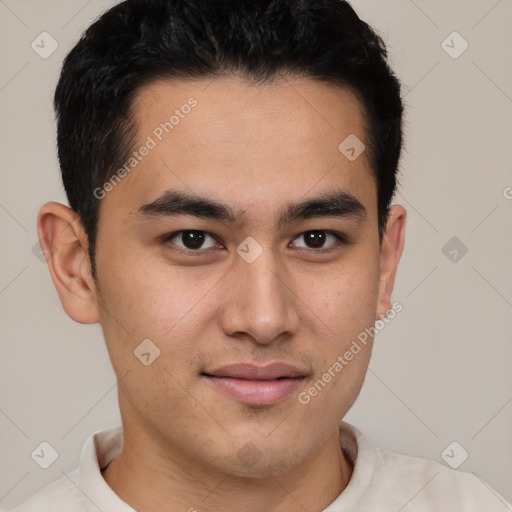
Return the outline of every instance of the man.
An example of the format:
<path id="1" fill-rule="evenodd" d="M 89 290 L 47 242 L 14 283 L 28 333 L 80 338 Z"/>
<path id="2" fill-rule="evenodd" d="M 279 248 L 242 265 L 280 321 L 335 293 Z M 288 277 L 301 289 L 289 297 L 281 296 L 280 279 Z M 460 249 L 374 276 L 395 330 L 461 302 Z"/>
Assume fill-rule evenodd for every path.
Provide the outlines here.
<path id="1" fill-rule="evenodd" d="M 43 206 L 38 217 L 38 232 L 53 280 L 66 313 L 78 323 L 100 323 L 117 380 L 122 425 L 97 432 L 86 441 L 78 469 L 42 490 L 15 511 L 188 511 L 313 512 L 426 510 L 505 511 L 508 507 L 477 478 L 427 460 L 399 455 L 372 445 L 357 428 L 342 421 L 360 391 L 369 362 L 375 323 L 396 312 L 390 296 L 403 247 L 406 211 L 392 202 L 401 147 L 402 106 L 399 83 L 387 65 L 384 44 L 343 0 L 222 0 L 128 0 L 112 8 L 90 27 L 66 59 L 55 96 L 62 177 L 71 208 L 53 201 Z"/>

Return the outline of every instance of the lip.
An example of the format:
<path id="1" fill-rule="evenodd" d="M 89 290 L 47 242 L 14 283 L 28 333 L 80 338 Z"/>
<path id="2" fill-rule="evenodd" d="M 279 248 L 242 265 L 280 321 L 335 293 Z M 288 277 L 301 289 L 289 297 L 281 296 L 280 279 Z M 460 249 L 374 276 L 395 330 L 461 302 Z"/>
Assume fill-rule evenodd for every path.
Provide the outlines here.
<path id="1" fill-rule="evenodd" d="M 253 364 L 239 363 L 220 367 L 214 370 L 202 372 L 202 376 L 208 380 L 214 387 L 239 401 L 248 405 L 271 405 L 279 402 L 290 395 L 299 387 L 306 376 L 306 372 L 297 367 L 282 363 L 274 363 L 263 366 L 258 366 Z"/>

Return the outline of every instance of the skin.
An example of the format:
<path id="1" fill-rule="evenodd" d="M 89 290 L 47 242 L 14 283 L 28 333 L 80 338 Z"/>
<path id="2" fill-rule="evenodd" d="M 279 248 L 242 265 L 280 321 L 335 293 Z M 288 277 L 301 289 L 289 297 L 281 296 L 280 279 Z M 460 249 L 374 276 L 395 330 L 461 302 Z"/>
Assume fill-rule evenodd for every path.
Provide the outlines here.
<path id="1" fill-rule="evenodd" d="M 360 392 L 370 357 L 372 341 L 306 406 L 296 396 L 310 387 L 348 348 L 357 335 L 389 311 L 396 270 L 403 248 L 406 212 L 401 205 L 392 206 L 381 247 L 377 227 L 377 190 L 366 152 L 351 163 L 337 148 L 350 133 L 365 141 L 364 120 L 359 103 L 349 91 L 307 79 L 280 79 L 273 84 L 255 85 L 233 76 L 206 81 L 162 81 L 143 86 L 133 104 L 139 148 L 154 129 L 192 96 L 199 104 L 101 201 L 96 255 L 97 283 L 91 278 L 86 236 L 78 218 L 67 206 L 53 202 L 43 205 L 38 216 L 38 232 L 52 278 L 66 313 L 78 323 L 100 323 L 116 377 L 125 438 L 124 451 L 102 472 L 107 483 L 127 503 L 141 512 L 172 510 L 247 511 L 321 511 L 334 501 L 348 484 L 353 468 L 339 446 L 338 425 Z M 304 368 L 307 374 L 296 391 L 273 405 L 249 406 L 212 386 L 200 373 L 229 363 L 249 362 L 261 365 L 278 361 Z M 154 200 L 167 189 L 205 195 L 244 213 L 245 223 L 202 219 L 189 215 L 144 218 L 137 213 L 139 207 Z M 354 195 L 367 210 L 364 219 L 354 216 L 310 218 L 279 227 L 274 218 L 285 205 L 337 189 Z M 188 229 L 210 232 L 199 255 L 179 252 L 188 248 L 179 237 L 163 243 L 160 236 Z M 334 249 L 329 254 L 308 246 L 302 234 L 309 230 L 328 230 L 344 233 L 352 243 L 338 245 L 331 235 L 320 248 Z M 160 356 L 147 367 L 132 352 L 147 337 L 160 349 Z M 264 250 L 254 262 L 248 264 L 235 250 L 250 235 Z M 249 442 L 257 448 L 258 460 L 252 466 L 236 455 Z"/>

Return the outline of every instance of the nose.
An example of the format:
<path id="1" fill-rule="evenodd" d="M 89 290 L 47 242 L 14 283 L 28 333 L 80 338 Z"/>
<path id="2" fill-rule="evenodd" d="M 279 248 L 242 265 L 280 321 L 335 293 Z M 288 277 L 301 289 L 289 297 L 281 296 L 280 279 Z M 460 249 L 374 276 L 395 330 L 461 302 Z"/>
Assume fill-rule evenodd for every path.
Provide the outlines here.
<path id="1" fill-rule="evenodd" d="M 299 299 L 292 289 L 291 280 L 288 273 L 274 255 L 271 249 L 264 249 L 261 255 L 254 261 L 250 263 L 238 257 L 233 266 L 220 317 L 223 331 L 228 335 L 240 338 L 249 338 L 259 345 L 268 345 L 276 341 L 289 337 L 297 331 L 299 323 L 298 307 Z"/>

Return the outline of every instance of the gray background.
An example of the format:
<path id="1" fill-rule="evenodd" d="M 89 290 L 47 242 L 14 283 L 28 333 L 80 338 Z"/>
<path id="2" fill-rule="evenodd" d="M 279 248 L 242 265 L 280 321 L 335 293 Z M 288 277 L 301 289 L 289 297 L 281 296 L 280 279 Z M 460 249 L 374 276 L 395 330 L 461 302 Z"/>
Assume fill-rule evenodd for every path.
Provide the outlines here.
<path id="1" fill-rule="evenodd" d="M 406 107 L 406 149 L 401 165 L 401 185 L 395 201 L 408 209 L 406 242 L 393 297 L 404 309 L 377 337 L 370 368 L 360 397 L 346 418 L 373 440 L 391 449 L 444 462 L 442 453 L 449 453 L 452 463 L 469 454 L 459 469 L 477 474 L 507 499 L 512 501 L 512 197 L 511 146 L 512 74 L 510 69 L 512 5 L 511 0 L 385 0 L 358 0 L 352 2 L 361 17 L 377 29 L 387 43 L 394 69 L 403 82 Z M 0 369 L 0 506 L 7 509 L 77 466 L 82 443 L 93 431 L 120 422 L 114 378 L 99 325 L 80 325 L 69 319 L 62 309 L 45 263 L 32 252 L 37 243 L 36 218 L 40 206 L 49 199 L 67 203 L 61 185 L 55 149 L 55 124 L 51 103 L 62 59 L 93 19 L 113 2 L 74 0 L 0 0 L 1 66 L 0 70 L 1 152 L 0 224 L 2 229 L 0 279 L 1 346 Z M 41 469 L 30 456 L 43 440 L 49 442 L 60 454 L 48 469 Z M 44 60 L 30 45 L 45 30 L 58 42 L 57 50 Z M 455 440 L 459 444 L 451 451 L 443 452 Z M 456 31 L 470 46 L 455 58 L 465 44 Z M 455 245 L 444 245 L 455 236 Z M 43 51 L 51 49 L 48 38 Z"/>

